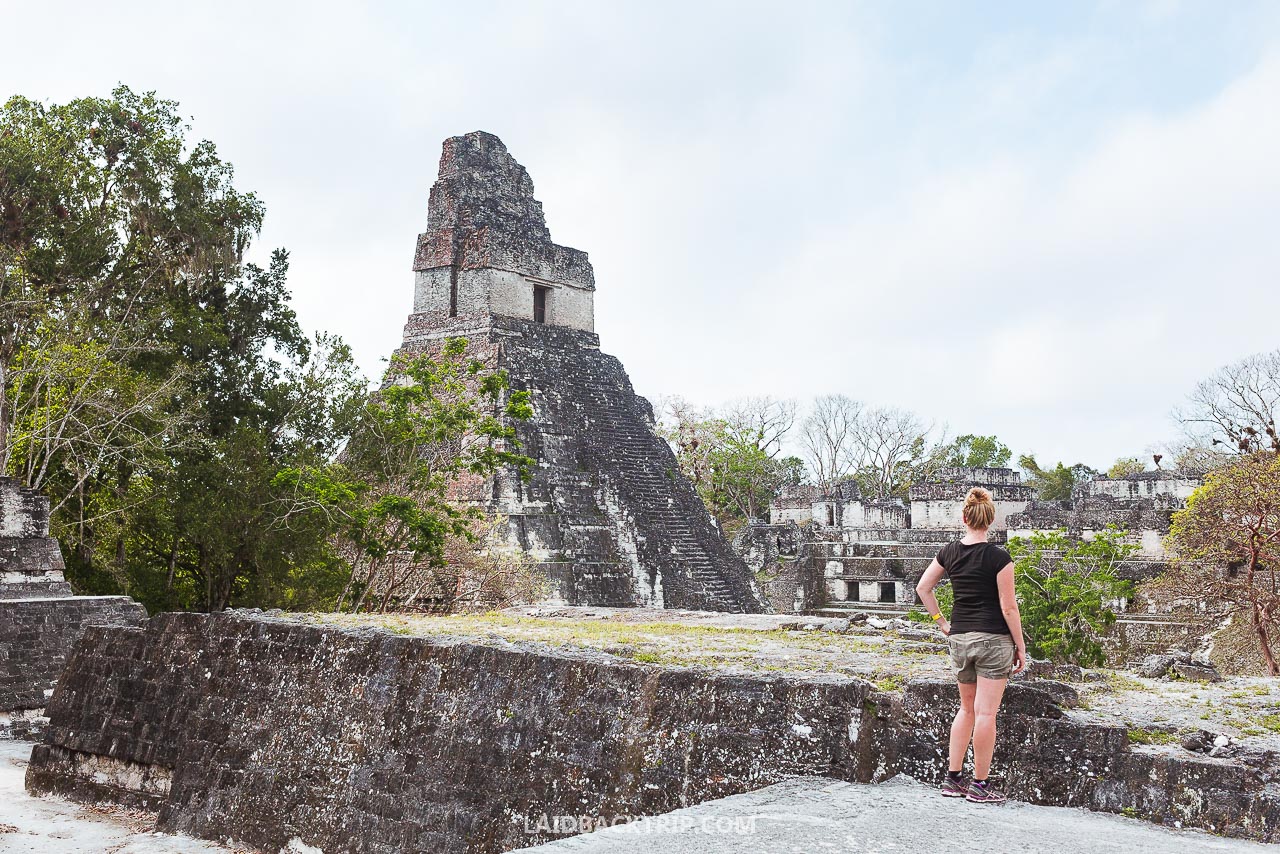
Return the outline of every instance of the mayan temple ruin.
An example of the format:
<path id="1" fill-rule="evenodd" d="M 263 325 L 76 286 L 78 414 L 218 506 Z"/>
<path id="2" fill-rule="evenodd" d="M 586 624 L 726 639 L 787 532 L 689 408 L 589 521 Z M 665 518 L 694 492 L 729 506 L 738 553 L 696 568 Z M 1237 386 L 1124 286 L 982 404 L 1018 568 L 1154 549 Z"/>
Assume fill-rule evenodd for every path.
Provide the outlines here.
<path id="1" fill-rule="evenodd" d="M 516 425 L 521 451 L 537 461 L 528 483 L 507 472 L 483 484 L 472 484 L 464 496 L 507 521 L 509 542 L 531 554 L 552 582 L 553 596 L 570 604 L 685 608 L 755 613 L 762 608 L 750 574 L 723 537 L 664 441 L 655 434 L 651 404 L 636 394 L 619 360 L 602 352 L 594 328 L 595 277 L 585 252 L 553 243 L 528 173 L 493 134 L 475 132 L 445 140 L 438 178 L 430 193 L 427 229 L 419 238 L 414 259 L 414 308 L 406 324 L 401 352 L 427 352 L 452 335 L 468 338 L 472 353 L 508 374 L 513 388 L 531 392 L 534 417 Z"/>
<path id="2" fill-rule="evenodd" d="M 44 711 L 69 653 L 89 625 L 137 625 L 147 617 L 142 606 L 125 596 L 75 596 L 64 577 L 64 563 L 57 540 L 49 536 L 49 499 L 7 477 L 0 477 L 0 739 L 37 737 L 45 724 Z"/>

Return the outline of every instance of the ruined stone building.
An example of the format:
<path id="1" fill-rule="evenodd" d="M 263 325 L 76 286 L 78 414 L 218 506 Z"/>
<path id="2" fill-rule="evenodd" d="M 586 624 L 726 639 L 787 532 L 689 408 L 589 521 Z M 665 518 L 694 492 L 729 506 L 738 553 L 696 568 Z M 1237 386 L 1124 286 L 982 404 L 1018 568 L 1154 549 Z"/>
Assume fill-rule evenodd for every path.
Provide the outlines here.
<path id="1" fill-rule="evenodd" d="M 43 710 L 71 649 L 88 625 L 137 625 L 146 617 L 145 608 L 126 596 L 75 596 L 64 577 L 64 565 L 58 542 L 49 535 L 49 499 L 7 477 L 0 477 L 0 738 L 30 738 L 39 735 L 44 723 Z"/>
<path id="2" fill-rule="evenodd" d="M 989 535 L 993 543 L 1006 541 L 1007 519 L 1025 509 L 1032 499 L 1032 489 L 1021 483 L 1020 474 L 1008 468 L 950 468 L 941 470 L 934 479 L 911 486 L 906 503 L 899 499 L 873 499 L 862 496 L 855 482 L 845 481 L 829 494 L 808 486 L 785 495 L 771 505 L 769 525 L 753 525 L 736 541 L 753 568 L 779 570 L 779 577 L 766 588 L 775 610 L 806 611 L 834 607 L 904 609 L 916 602 L 914 586 L 942 545 L 958 537 L 963 525 L 961 513 L 965 496 L 971 487 L 980 486 L 992 492 L 997 514 Z"/>
<path id="3" fill-rule="evenodd" d="M 864 500 L 853 482 L 841 483 L 830 495 L 808 485 L 787 493 L 771 505 L 770 524 L 750 526 L 735 542 L 751 566 L 775 577 L 762 585 L 775 610 L 801 612 L 855 610 L 901 613 L 916 603 L 914 586 L 943 544 L 961 535 L 963 500 L 969 488 L 980 485 L 992 492 L 997 516 L 988 537 L 994 542 L 1059 530 L 1084 541 L 1113 525 L 1137 551 L 1114 568 L 1119 578 L 1141 583 L 1169 569 L 1164 547 L 1173 513 L 1182 508 L 1202 479 L 1184 473 L 1164 471 L 1145 472 L 1118 478 L 1100 477 L 1078 485 L 1069 501 L 1039 501 L 1011 468 L 946 469 L 934 480 L 911 486 L 908 500 Z M 1134 601 L 1121 604 L 1126 608 L 1115 630 L 1116 646 L 1127 649 L 1195 642 L 1190 611 L 1204 610 L 1201 602 L 1155 602 L 1140 593 Z"/>
<path id="4" fill-rule="evenodd" d="M 1158 470 L 1132 474 L 1117 478 L 1101 476 L 1076 486 L 1069 501 L 1034 501 L 1008 520 L 1012 536 L 1027 536 L 1036 531 L 1065 529 L 1072 535 L 1087 539 L 1111 525 L 1126 532 L 1125 540 L 1139 547 L 1139 556 L 1151 560 L 1161 560 L 1165 555 L 1164 539 L 1168 535 L 1173 513 L 1185 507 L 1187 500 L 1202 482 L 1200 477 L 1180 472 Z"/>
<path id="5" fill-rule="evenodd" d="M 510 471 L 472 487 L 467 497 L 508 522 L 508 540 L 534 557 L 553 583 L 555 596 L 571 604 L 692 608 L 752 612 L 762 609 L 750 572 L 726 542 L 664 441 L 655 434 L 651 404 L 635 393 L 619 360 L 601 352 L 594 326 L 595 277 L 585 252 L 553 243 L 529 175 L 495 135 L 475 132 L 445 140 L 438 178 L 430 193 L 427 229 L 419 238 L 414 259 L 414 307 L 404 329 L 402 353 L 429 351 L 449 336 L 467 337 L 472 353 L 509 376 L 512 388 L 531 392 L 534 417 L 515 425 L 522 452 L 536 460 L 531 481 L 523 482 Z"/>

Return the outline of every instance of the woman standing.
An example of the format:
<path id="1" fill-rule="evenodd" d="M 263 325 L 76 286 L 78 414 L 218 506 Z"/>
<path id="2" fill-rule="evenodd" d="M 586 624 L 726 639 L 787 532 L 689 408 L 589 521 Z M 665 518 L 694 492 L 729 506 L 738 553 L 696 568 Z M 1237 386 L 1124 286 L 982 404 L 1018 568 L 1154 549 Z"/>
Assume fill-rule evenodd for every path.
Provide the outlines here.
<path id="1" fill-rule="evenodd" d="M 916 587 L 921 602 L 949 639 L 951 659 L 956 670 L 960 705 L 950 730 L 948 775 L 940 790 L 945 797 L 964 797 L 976 803 L 1003 803 L 1006 796 L 987 784 L 996 739 L 996 718 L 1008 677 L 1024 669 L 1027 657 L 1014 586 L 1014 565 L 1007 551 L 987 541 L 987 532 L 996 515 L 990 492 L 976 487 L 967 494 L 962 514 L 966 530 L 965 537 L 942 548 Z M 950 579 L 955 597 L 950 622 L 941 614 L 934 591 L 944 574 Z M 961 774 L 969 743 L 973 743 L 974 771 L 973 780 L 966 785 Z"/>

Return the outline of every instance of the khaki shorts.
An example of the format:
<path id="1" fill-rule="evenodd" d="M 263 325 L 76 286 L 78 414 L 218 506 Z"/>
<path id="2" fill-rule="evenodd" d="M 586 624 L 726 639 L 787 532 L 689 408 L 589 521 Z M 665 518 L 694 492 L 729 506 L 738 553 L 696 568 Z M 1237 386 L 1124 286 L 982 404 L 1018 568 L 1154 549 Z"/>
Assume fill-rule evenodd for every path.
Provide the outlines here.
<path id="1" fill-rule="evenodd" d="M 1016 649 L 1011 635 L 985 632 L 966 632 L 949 636 L 951 662 L 957 671 L 956 678 L 959 683 L 975 683 L 979 676 L 988 679 L 1006 679 L 1011 676 Z"/>

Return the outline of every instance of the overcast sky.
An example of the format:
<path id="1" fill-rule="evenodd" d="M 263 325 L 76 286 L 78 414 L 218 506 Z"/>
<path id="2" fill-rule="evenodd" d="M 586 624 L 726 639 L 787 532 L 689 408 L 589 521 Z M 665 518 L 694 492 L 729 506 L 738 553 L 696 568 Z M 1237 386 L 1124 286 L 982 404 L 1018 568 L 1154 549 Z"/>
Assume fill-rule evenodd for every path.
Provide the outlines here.
<path id="1" fill-rule="evenodd" d="M 294 304 L 305 327 L 342 334 L 371 375 L 396 345 L 412 301 L 412 256 L 444 137 L 478 129 L 497 133 L 530 171 L 555 241 L 588 251 L 597 275 L 596 321 L 604 350 L 621 358 L 639 392 L 712 404 L 747 394 L 807 399 L 828 391 L 912 409 L 958 433 L 996 433 L 1018 453 L 1102 466 L 1176 434 L 1170 411 L 1199 379 L 1219 365 L 1280 344 L 1280 2 L 1206 2 L 661 2 L 77 2 L 0 0 L 6 42 L 0 54 L 0 89 L 45 101 L 107 94 L 117 81 L 179 101 L 196 137 L 211 139 L 268 209 L 257 258 L 280 246 L 291 251 Z"/>

